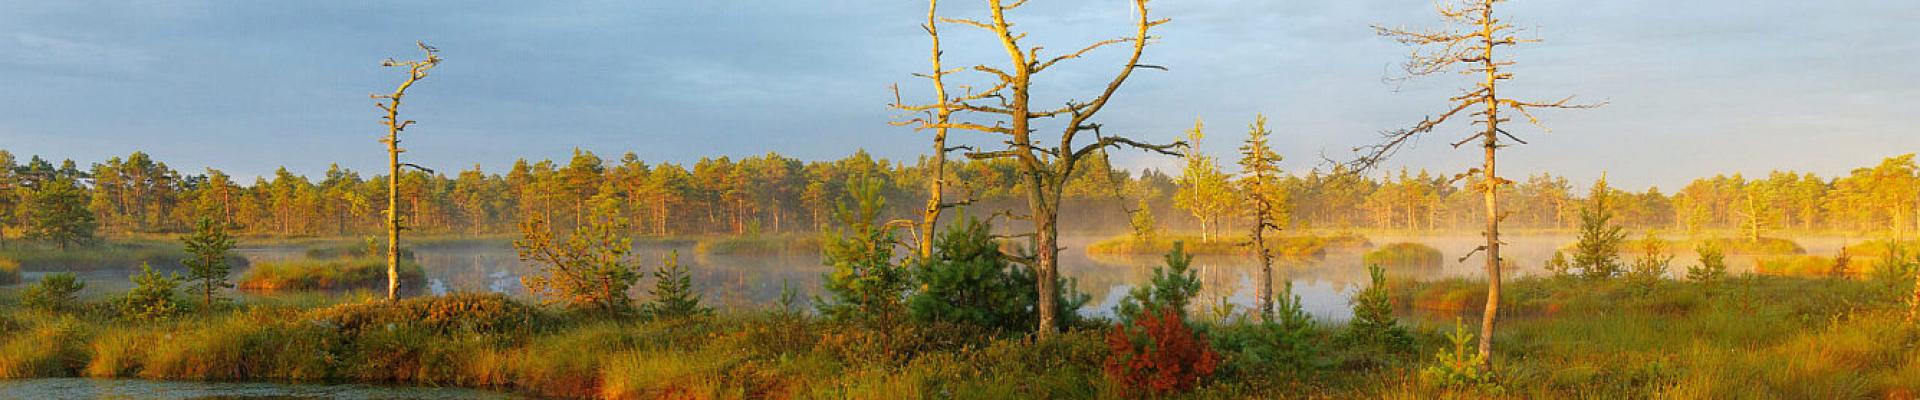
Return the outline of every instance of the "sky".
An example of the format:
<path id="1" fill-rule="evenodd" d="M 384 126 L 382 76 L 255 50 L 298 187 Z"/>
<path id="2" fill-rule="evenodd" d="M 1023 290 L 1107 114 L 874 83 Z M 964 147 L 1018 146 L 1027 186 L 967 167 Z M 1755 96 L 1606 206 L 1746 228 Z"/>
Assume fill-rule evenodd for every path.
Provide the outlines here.
<path id="1" fill-rule="evenodd" d="M 838 159 L 861 147 L 878 156 L 907 161 L 924 152 L 928 135 L 889 123 L 908 117 L 890 108 L 895 83 L 909 100 L 929 98 L 926 82 L 912 75 L 928 70 L 923 2 L 895 0 L 531 1 L 414 1 L 0 0 L 0 150 L 91 163 L 141 150 L 190 174 L 211 166 L 241 177 L 269 174 L 279 166 L 315 177 L 333 163 L 361 171 L 379 171 L 385 161 L 377 110 L 368 94 L 392 90 L 404 73 L 379 67 L 383 58 L 417 58 L 416 39 L 437 46 L 446 61 L 411 91 L 402 112 L 418 123 L 403 136 L 411 161 L 446 172 L 479 166 L 500 173 L 515 159 L 566 159 L 576 147 L 613 159 L 629 151 L 650 162 L 690 163 L 704 156 L 751 156 L 773 151 L 804 160 Z M 1718 0 L 1521 0 L 1502 4 L 1503 17 L 1545 41 L 1512 49 L 1516 77 L 1504 91 L 1523 98 L 1605 101 L 1603 109 L 1539 112 L 1550 133 L 1529 126 L 1515 130 L 1531 143 L 1503 152 L 1502 168 L 1509 177 L 1548 171 L 1584 183 L 1604 173 L 1616 187 L 1674 189 L 1695 177 L 1789 169 L 1833 176 L 1920 147 L 1920 1 L 1896 0 L 1825 2 Z M 1441 26 L 1428 0 L 1157 0 L 1151 13 L 1173 20 L 1157 30 L 1142 62 L 1168 68 L 1137 72 L 1098 119 L 1108 131 L 1156 142 L 1174 141 L 1199 120 L 1206 122 L 1201 149 L 1229 161 L 1255 114 L 1265 114 L 1287 169 L 1302 171 L 1353 157 L 1350 149 L 1444 109 L 1446 98 L 1472 82 L 1452 73 L 1392 82 L 1409 48 L 1374 34 L 1369 24 L 1425 28 Z M 1035 0 L 1009 17 L 1048 55 L 1129 33 L 1132 11 L 1127 0 Z M 1039 105 L 1089 98 L 1118 70 L 1123 50 L 1117 46 L 1050 71 L 1035 83 Z M 1450 148 L 1470 127 L 1455 123 L 1420 141 L 1385 165 L 1457 174 L 1478 161 L 1478 153 Z M 943 26 L 948 65 L 1005 64 L 992 38 L 969 27 Z M 1116 162 L 1127 168 L 1178 168 L 1175 158 L 1118 152 Z M 979 17 L 978 2 L 948 0 L 943 15 Z M 965 134 L 962 142 L 993 144 Z"/>

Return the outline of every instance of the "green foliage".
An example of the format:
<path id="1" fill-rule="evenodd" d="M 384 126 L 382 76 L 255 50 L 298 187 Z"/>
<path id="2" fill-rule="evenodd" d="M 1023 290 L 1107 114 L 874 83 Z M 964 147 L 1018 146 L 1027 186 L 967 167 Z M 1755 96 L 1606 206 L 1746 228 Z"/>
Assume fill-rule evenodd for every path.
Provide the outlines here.
<path id="1" fill-rule="evenodd" d="M 1292 292 L 1292 282 L 1288 281 L 1276 296 L 1276 311 L 1272 321 L 1252 321 L 1244 319 L 1216 326 L 1209 333 L 1214 348 L 1225 356 L 1224 372 L 1236 375 L 1248 375 L 1272 372 L 1291 374 L 1302 374 L 1317 368 L 1321 349 L 1317 345 L 1317 334 L 1312 320 L 1302 307 L 1300 297 Z"/>
<path id="2" fill-rule="evenodd" d="M 129 277 L 135 286 L 128 292 L 121 305 L 121 314 L 127 318 L 141 320 L 151 320 L 169 317 L 179 312 L 181 304 L 176 295 L 176 288 L 181 285 L 181 277 L 176 273 L 162 274 L 154 270 L 148 265 L 142 265 L 142 272 Z"/>
<path id="3" fill-rule="evenodd" d="M 1191 269 L 1192 256 L 1184 252 L 1184 244 L 1176 242 L 1171 251 L 1164 256 L 1165 266 L 1153 268 L 1151 280 L 1147 285 L 1134 287 L 1119 303 L 1116 309 L 1116 314 L 1122 322 L 1129 323 L 1143 316 L 1156 315 L 1164 311 L 1174 313 L 1184 320 L 1192 300 L 1201 291 L 1202 283 L 1197 277 L 1197 272 Z"/>
<path id="4" fill-rule="evenodd" d="M 1698 254 L 1698 265 L 1688 267 L 1687 278 L 1690 281 L 1707 285 L 1713 285 L 1725 278 L 1727 274 L 1727 267 L 1724 254 L 1717 246 L 1706 242 L 1695 249 Z"/>
<path id="5" fill-rule="evenodd" d="M 1387 245 L 1366 253 L 1362 260 L 1363 264 L 1399 267 L 1436 268 L 1442 265 L 1444 257 L 1440 250 L 1423 244 L 1407 242 L 1400 242 Z"/>
<path id="6" fill-rule="evenodd" d="M 916 321 L 975 325 L 1004 333 L 1025 332 L 1038 325 L 1036 275 L 1029 268 L 1008 262 L 991 234 L 991 226 L 977 219 L 963 217 L 938 235 L 934 257 L 921 262 L 914 270 L 914 279 L 921 285 L 907 300 L 909 315 Z M 1092 297 L 1078 292 L 1074 281 L 1062 279 L 1056 305 L 1062 328 L 1080 325 L 1078 310 Z"/>
<path id="7" fill-rule="evenodd" d="M 1150 204 L 1147 199 L 1143 198 L 1139 201 L 1137 209 L 1130 212 L 1130 217 L 1129 224 L 1131 229 L 1132 237 L 1135 241 L 1146 242 L 1151 242 L 1158 234 L 1158 228 Z"/>
<path id="8" fill-rule="evenodd" d="M 683 319 L 691 317 L 710 315 L 713 310 L 700 305 L 700 295 L 693 288 L 688 270 L 678 262 L 678 253 L 674 251 L 664 258 L 661 265 L 652 272 L 656 282 L 650 293 L 654 299 L 643 307 L 643 314 L 651 318 L 672 319 Z"/>
<path id="9" fill-rule="evenodd" d="M 47 274 L 34 284 L 27 287 L 22 294 L 22 304 L 32 308 L 50 311 L 60 311 L 73 309 L 77 304 L 77 294 L 87 285 L 74 274 L 62 272 Z"/>
<path id="10" fill-rule="evenodd" d="M 627 291 L 641 278 L 630 255 L 632 248 L 631 230 L 617 208 L 610 206 L 598 207 L 585 225 L 577 228 L 562 239 L 556 239 L 554 231 L 543 218 L 535 217 L 523 225 L 523 238 L 514 242 L 521 259 L 538 264 L 543 274 L 523 276 L 522 283 L 533 293 L 574 308 L 598 310 L 609 315 L 632 311 L 632 303 Z"/>
<path id="11" fill-rule="evenodd" d="M 95 232 L 98 226 L 94 213 L 88 209 L 88 196 L 85 189 L 75 180 L 63 177 L 44 181 L 26 193 L 26 203 L 23 209 L 23 216 L 27 223 L 25 237 L 30 240 L 39 240 L 53 243 L 63 250 L 76 245 L 89 245 L 98 242 Z"/>
<path id="12" fill-rule="evenodd" d="M 231 256 L 229 252 L 235 245 L 236 241 L 223 224 L 216 224 L 212 219 L 202 218 L 198 223 L 194 233 L 182 238 L 185 250 L 191 256 L 181 261 L 188 269 L 187 280 L 193 282 L 189 287 L 189 291 L 202 293 L 203 308 L 210 308 L 215 298 L 215 294 L 218 290 L 235 287 L 229 282 L 230 266 L 228 261 Z"/>
<path id="13" fill-rule="evenodd" d="M 1413 342 L 1411 336 L 1404 327 L 1398 325 L 1394 316 L 1390 290 L 1387 284 L 1384 267 L 1376 265 L 1369 265 L 1370 283 L 1368 287 L 1359 291 L 1351 300 L 1353 316 L 1341 338 L 1343 342 L 1368 349 L 1394 353 L 1405 352 L 1412 349 Z"/>
<path id="14" fill-rule="evenodd" d="M 895 243 L 893 234 L 878 220 L 886 202 L 880 193 L 881 181 L 874 179 L 859 179 L 850 184 L 851 203 L 843 203 L 839 208 L 840 225 L 832 229 L 826 240 L 824 259 L 831 270 L 825 277 L 825 287 L 832 297 L 829 301 L 815 301 L 821 313 L 840 320 L 890 320 L 902 311 L 904 298 L 912 278 L 904 268 L 894 263 L 893 254 Z"/>
<path id="15" fill-rule="evenodd" d="M 1632 263 L 1627 273 L 1627 279 L 1644 290 L 1649 290 L 1664 278 L 1671 263 L 1675 256 L 1667 254 L 1665 241 L 1649 233 L 1646 238 L 1639 242 L 1640 254 Z"/>
<path id="16" fill-rule="evenodd" d="M 1572 267 L 1581 270 L 1581 275 L 1591 280 L 1611 278 L 1621 274 L 1623 267 L 1617 258 L 1627 237 L 1622 228 L 1611 224 L 1614 213 L 1606 201 L 1609 196 L 1602 195 L 1594 197 L 1580 212 L 1581 218 L 1578 237 L 1573 254 Z"/>
<path id="17" fill-rule="evenodd" d="M 1910 258 L 1904 247 L 1894 246 L 1880 260 L 1872 271 L 1870 276 L 1873 281 L 1882 285 L 1892 296 L 1911 295 L 1915 285 L 1915 273 L 1920 270 L 1920 252 L 1914 253 Z"/>
<path id="18" fill-rule="evenodd" d="M 1475 336 L 1460 319 L 1456 318 L 1456 323 L 1452 332 L 1447 337 L 1452 348 L 1443 349 L 1436 355 L 1434 363 L 1421 370 L 1420 377 L 1422 383 L 1434 387 L 1453 390 L 1470 390 L 1488 394 L 1499 394 L 1501 390 L 1492 371 L 1486 368 L 1487 361 L 1473 346 Z"/>
<path id="19" fill-rule="evenodd" d="M 1558 278 L 1569 278 L 1573 276 L 1573 266 L 1566 256 L 1564 251 L 1555 251 L 1552 256 L 1543 264 L 1543 269 L 1548 272 L 1551 277 Z"/>

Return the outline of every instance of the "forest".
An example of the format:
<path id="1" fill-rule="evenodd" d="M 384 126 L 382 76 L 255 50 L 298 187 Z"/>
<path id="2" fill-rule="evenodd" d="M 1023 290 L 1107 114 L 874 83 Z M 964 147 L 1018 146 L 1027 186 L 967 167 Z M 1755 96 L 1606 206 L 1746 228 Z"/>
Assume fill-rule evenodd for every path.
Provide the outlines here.
<path id="1" fill-rule="evenodd" d="M 1543 31 L 1512 21 L 1504 0 L 1448 0 L 1419 14 L 1425 29 L 1373 22 L 1350 27 L 1398 52 L 1381 83 L 1437 82 L 1452 94 L 1387 91 L 1418 99 L 1424 113 L 1348 134 L 1348 153 L 1304 147 L 1283 114 L 1247 114 L 1245 129 L 1209 127 L 1203 119 L 1177 134 L 1127 126 L 1138 106 L 1188 101 L 1147 96 L 1186 59 L 1176 27 L 1236 20 L 1145 0 L 1124 0 L 1125 13 L 1084 12 L 1065 19 L 1025 0 L 931 1 L 903 22 L 914 46 L 885 77 L 889 119 L 868 121 L 925 146 L 905 159 L 880 158 L 883 149 L 830 143 L 834 156 L 808 160 L 716 140 L 671 160 L 643 160 L 644 148 L 598 155 L 613 139 L 572 144 L 571 157 L 484 165 L 420 136 L 475 129 L 446 120 L 446 104 L 467 105 L 461 95 L 512 93 L 497 71 L 466 64 L 469 41 L 412 42 L 407 54 L 331 78 L 365 92 L 363 156 L 382 156 L 372 169 L 310 165 L 269 154 L 279 167 L 258 177 L 235 165 L 176 165 L 120 143 L 105 160 L 74 160 L 86 143 L 0 143 L 0 398 L 1130 399 L 1433 398 L 1913 399 L 1920 395 L 1920 168 L 1913 148 L 1886 142 L 1839 170 L 1819 151 L 1772 161 L 1766 174 L 1666 175 L 1682 187 L 1614 187 L 1605 171 L 1516 175 L 1563 165 L 1514 157 L 1563 138 L 1547 134 L 1560 118 L 1646 98 L 1590 100 L 1561 92 L 1564 57 L 1529 57 Z M 741 72 L 690 64 L 696 80 L 741 86 L 724 104 L 799 88 L 728 81 Z M 608 108 L 537 97 L 509 102 L 519 110 L 601 114 Z M 1468 167 L 1423 169 L 1403 155 L 1422 142 Z M 709 38 L 695 43 L 734 56 L 758 44 Z M 525 15 L 528 21 L 606 28 L 588 19 Z M 1055 35 L 1091 27 L 1110 35 L 1078 44 Z M 464 151 L 518 149 L 475 139 Z M 334 91 L 262 89 L 288 98 Z M 710 14 L 691 25 L 738 26 Z M 1290 171 L 1282 160 L 1316 158 L 1321 160 Z M 1661 164 L 1636 151 L 1607 156 Z M 244 156 L 194 145 L 216 158 Z M 1561 147 L 1555 157 L 1596 153 Z"/>

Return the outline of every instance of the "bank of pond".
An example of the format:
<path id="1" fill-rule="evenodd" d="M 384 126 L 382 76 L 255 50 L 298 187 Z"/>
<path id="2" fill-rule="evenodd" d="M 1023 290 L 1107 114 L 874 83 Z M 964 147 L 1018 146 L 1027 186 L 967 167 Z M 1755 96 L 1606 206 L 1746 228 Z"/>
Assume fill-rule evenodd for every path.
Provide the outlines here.
<path id="1" fill-rule="evenodd" d="M 388 301 L 363 295 L 251 299 L 202 306 L 191 300 L 169 317 L 128 317 L 117 298 L 78 299 L 51 308 L 26 305 L 20 286 L 0 289 L 0 380 L 73 377 L 465 387 L 561 398 L 1227 398 L 1262 397 L 1403 398 L 1904 398 L 1920 386 L 1920 331 L 1904 318 L 1913 275 L 1903 281 L 1739 275 L 1709 282 L 1531 277 L 1510 281 L 1502 301 L 1502 330 L 1495 336 L 1497 377 L 1452 376 L 1444 366 L 1461 353 L 1456 328 L 1470 339 L 1486 285 L 1478 280 L 1384 281 L 1397 321 L 1387 319 L 1390 341 L 1354 333 L 1357 325 L 1316 321 L 1263 323 L 1244 311 L 1208 312 L 1193 304 L 1192 316 L 1146 332 L 1147 342 L 1130 342 L 1131 327 L 1155 325 L 1089 317 L 1050 338 L 971 325 L 896 319 L 836 320 L 798 309 L 728 310 L 680 319 L 566 310 L 498 294 L 455 294 Z M 1162 392 L 1131 385 L 1114 366 L 1150 359 L 1174 381 Z M 1152 342 L 1159 353 L 1131 347 Z"/>

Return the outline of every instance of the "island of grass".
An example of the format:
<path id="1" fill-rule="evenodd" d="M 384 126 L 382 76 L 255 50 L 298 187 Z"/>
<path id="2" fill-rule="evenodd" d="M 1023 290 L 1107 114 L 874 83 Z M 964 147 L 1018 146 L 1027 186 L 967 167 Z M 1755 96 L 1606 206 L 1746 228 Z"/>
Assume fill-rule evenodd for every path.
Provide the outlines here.
<path id="1" fill-rule="evenodd" d="M 19 283 L 21 281 L 20 264 L 15 260 L 8 258 L 0 258 L 0 285 L 10 285 Z"/>
<path id="2" fill-rule="evenodd" d="M 1363 263 L 1369 265 L 1379 265 L 1387 267 L 1437 268 L 1442 265 L 1444 257 L 1440 250 L 1420 243 L 1400 242 L 1386 245 L 1366 253 L 1363 257 Z"/>
<path id="3" fill-rule="evenodd" d="M 1845 246 L 1845 251 L 1849 256 L 1858 257 L 1868 257 L 1881 258 L 1897 254 L 1904 257 L 1911 257 L 1920 253 L 1920 240 L 1897 240 L 1878 239 Z"/>
<path id="4" fill-rule="evenodd" d="M 753 235 L 722 237 L 712 237 L 700 239 L 695 246 L 696 253 L 706 255 L 751 255 L 755 256 L 778 255 L 812 255 L 821 253 L 822 242 L 819 234 L 781 234 L 779 235 Z"/>
<path id="5" fill-rule="evenodd" d="M 340 257 L 336 258 L 306 259 L 278 262 L 262 262 L 249 267 L 237 282 L 237 286 L 242 290 L 262 292 L 301 290 L 367 289 L 384 287 L 387 283 L 387 265 L 384 257 Z M 399 276 L 402 287 L 416 287 L 425 280 L 425 272 L 418 263 L 409 258 L 402 258 L 398 268 Z"/>
<path id="6" fill-rule="evenodd" d="M 1249 240 L 1243 236 L 1229 236 L 1217 237 L 1206 240 L 1199 236 L 1189 235 L 1157 235 L 1145 238 L 1134 235 L 1124 235 L 1103 240 L 1089 245 L 1085 251 L 1089 254 L 1157 255 L 1170 252 L 1175 242 L 1183 243 L 1188 254 L 1199 255 L 1252 255 L 1251 249 L 1245 245 Z M 1372 242 L 1357 234 L 1332 234 L 1334 235 L 1290 236 L 1267 239 L 1268 248 L 1272 255 L 1279 257 L 1322 257 L 1328 249 L 1356 249 L 1370 247 Z"/>

